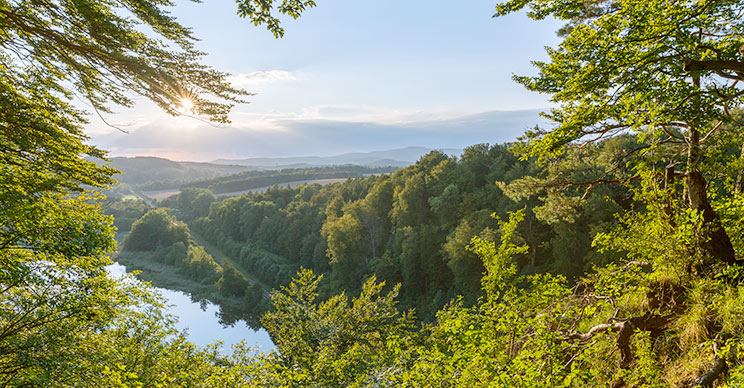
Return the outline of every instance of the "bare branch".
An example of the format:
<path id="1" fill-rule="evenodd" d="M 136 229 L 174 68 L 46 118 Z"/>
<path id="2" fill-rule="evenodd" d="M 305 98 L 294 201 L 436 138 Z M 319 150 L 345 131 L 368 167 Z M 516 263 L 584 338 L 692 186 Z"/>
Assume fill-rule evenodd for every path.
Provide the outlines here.
<path id="1" fill-rule="evenodd" d="M 738 79 L 744 79 L 744 62 L 729 60 L 709 60 L 699 61 L 687 58 L 683 60 L 683 70 L 688 72 L 705 71 L 732 71 L 737 73 Z"/>

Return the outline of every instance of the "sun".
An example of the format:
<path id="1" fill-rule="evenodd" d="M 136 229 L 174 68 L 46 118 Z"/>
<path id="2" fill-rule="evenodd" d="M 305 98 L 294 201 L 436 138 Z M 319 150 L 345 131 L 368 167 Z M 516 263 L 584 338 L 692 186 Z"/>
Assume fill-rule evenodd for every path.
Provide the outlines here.
<path id="1" fill-rule="evenodd" d="M 183 99 L 182 97 L 180 103 L 182 108 L 187 111 L 189 111 L 193 109 L 194 108 L 194 104 L 192 100 L 188 98 L 184 97 Z"/>

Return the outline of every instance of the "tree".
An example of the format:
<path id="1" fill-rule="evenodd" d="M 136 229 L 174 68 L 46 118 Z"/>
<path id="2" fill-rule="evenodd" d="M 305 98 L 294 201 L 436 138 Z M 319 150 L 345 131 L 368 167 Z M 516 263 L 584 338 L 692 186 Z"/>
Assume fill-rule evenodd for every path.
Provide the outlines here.
<path id="1" fill-rule="evenodd" d="M 350 298 L 342 293 L 322 302 L 318 301 L 318 284 L 322 278 L 315 276 L 310 270 L 301 270 L 290 285 L 272 293 L 273 310 L 264 315 L 262 322 L 277 347 L 278 353 L 262 359 L 261 372 L 253 376 L 252 383 L 258 386 L 365 386 L 374 385 L 370 378 L 370 374 L 387 365 L 396 357 L 396 350 L 412 327 L 411 313 L 401 313 L 396 307 L 397 286 L 388 294 L 382 294 L 383 283 L 378 283 L 374 277 L 365 282 L 358 297 Z"/>
<path id="2" fill-rule="evenodd" d="M 531 18 L 541 19 L 551 16 L 568 22 L 562 31 L 564 39 L 558 48 L 548 50 L 550 62 L 534 62 L 540 73 L 533 77 L 517 76 L 516 80 L 532 90 L 551 94 L 558 107 L 544 114 L 556 123 L 554 130 L 529 132 L 526 155 L 542 157 L 559 154 L 571 142 L 591 143 L 605 137 L 633 131 L 643 143 L 625 158 L 640 156 L 644 166 L 661 170 L 668 166 L 673 178 L 675 163 L 685 166 L 685 198 L 689 207 L 703 214 L 707 237 L 703 243 L 708 256 L 718 262 L 733 263 L 735 255 L 731 242 L 710 203 L 706 190 L 703 151 L 733 119 L 730 111 L 743 102 L 744 92 L 738 82 L 744 79 L 744 47 L 740 38 L 744 23 L 739 16 L 744 7 L 741 3 L 706 0 L 697 2 L 625 1 L 576 2 L 513 0 L 498 5 L 496 15 L 502 15 L 528 7 Z M 611 179 L 598 179 L 585 185 L 607 182 Z M 624 177 L 621 181 L 641 178 L 636 175 Z"/>
<path id="3" fill-rule="evenodd" d="M 741 128 L 733 109 L 741 105 L 744 92 L 738 84 L 743 78 L 741 3 L 710 1 L 689 2 L 639 1 L 576 2 L 515 0 L 497 5 L 497 16 L 529 7 L 529 16 L 538 19 L 552 16 L 569 22 L 561 31 L 564 39 L 558 48 L 548 50 L 550 62 L 534 62 L 540 71 L 536 77 L 515 77 L 529 89 L 552 94 L 557 107 L 545 115 L 556 123 L 555 129 L 530 131 L 522 144 L 525 156 L 550 161 L 579 154 L 601 139 L 628 133 L 636 134 L 637 144 L 600 178 L 572 181 L 559 175 L 552 177 L 551 187 L 587 187 L 584 197 L 598 184 L 637 181 L 634 198 L 644 205 L 620 217 L 621 225 L 608 233 L 597 233 L 592 245 L 623 254 L 618 263 L 598 267 L 552 307 L 565 321 L 548 326 L 557 336 L 542 345 L 553 355 L 560 354 L 569 361 L 559 370 L 538 372 L 549 377 L 566 373 L 561 379 L 564 385 L 593 383 L 617 386 L 712 386 L 717 379 L 722 384 L 739 385 L 741 378 L 741 335 L 735 328 L 742 318 L 729 315 L 727 304 L 740 305 L 731 298 L 742 286 L 741 268 L 735 265 L 736 249 L 729 236 L 741 222 L 741 197 L 731 193 L 736 190 L 733 177 L 721 178 L 728 171 L 738 171 L 738 157 L 716 160 L 721 151 L 739 153 Z M 608 353 L 613 348 L 618 351 L 614 366 L 597 360 L 596 355 Z M 611 176 L 626 164 L 635 173 L 616 178 Z M 685 177 L 685 191 L 681 197 L 677 192 L 676 176 Z M 682 365 L 696 365 L 684 373 L 674 373 Z M 520 343 L 517 352 L 529 354 L 527 347 Z M 674 171 L 679 164 L 684 165 L 684 174 Z"/>
<path id="4" fill-rule="evenodd" d="M 472 214 L 463 220 L 447 238 L 446 242 L 443 246 L 443 251 L 446 255 L 448 266 L 452 272 L 455 285 L 459 294 L 463 296 L 466 304 L 472 305 L 481 294 L 481 289 L 479 281 L 484 271 L 483 263 L 480 257 L 476 256 L 470 247 L 472 238 L 476 236 L 486 235 L 492 232 L 488 227 L 490 217 L 487 211 L 483 210 Z"/>
<path id="5" fill-rule="evenodd" d="M 96 111 L 109 112 L 108 103 L 130 106 L 134 103 L 129 94 L 133 92 L 148 98 L 167 112 L 176 115 L 184 108 L 183 99 L 192 100 L 192 114 L 204 115 L 217 122 L 226 122 L 231 103 L 239 102 L 247 93 L 230 86 L 225 79 L 227 74 L 216 71 L 197 62 L 205 54 L 195 50 L 193 44 L 196 39 L 189 29 L 179 24 L 163 7 L 172 5 L 170 1 L 154 2 L 134 2 L 126 0 L 106 3 L 88 0 L 82 2 L 62 1 L 57 3 L 43 2 L 28 3 L 12 1 L 4 2 L 0 24 L 4 34 L 0 42 L 3 49 L 3 71 L 17 75 L 7 81 L 18 86 L 24 81 L 40 85 L 51 94 L 69 97 L 73 92 L 87 100 Z M 238 15 L 249 18 L 256 25 L 264 24 L 278 37 L 284 33 L 272 9 L 274 1 L 240 0 L 238 4 Z M 315 5 L 313 1 L 283 0 L 277 12 L 296 18 L 307 8 Z M 227 103 L 206 99 L 208 94 Z M 143 27 L 152 30 L 151 36 L 142 32 Z M 13 94 L 24 95 L 23 90 L 18 90 Z"/>
<path id="6" fill-rule="evenodd" d="M 216 201 L 216 198 L 210 190 L 202 188 L 186 187 L 181 190 L 178 196 L 178 206 L 187 212 L 187 218 L 195 218 L 208 216 L 209 214 L 211 204 Z"/>
<path id="7" fill-rule="evenodd" d="M 124 245 L 124 249 L 136 251 L 152 251 L 159 247 L 167 247 L 179 242 L 188 245 L 189 239 L 189 233 L 188 228 L 184 223 L 176 221 L 164 208 L 154 209 L 149 211 L 138 220 L 132 224 L 131 232 L 128 236 Z"/>
<path id="8" fill-rule="evenodd" d="M 121 306 L 126 304 L 128 294 L 107 277 L 104 267 L 111 261 L 104 255 L 115 247 L 110 217 L 102 215 L 95 196 L 85 192 L 85 188 L 101 188 L 113 183 L 113 169 L 97 165 L 83 157 L 105 158 L 105 152 L 87 144 L 82 127 L 88 117 L 70 102 L 76 98 L 85 101 L 99 115 L 111 112 L 112 105 L 132 106 L 134 94 L 146 97 L 171 115 L 193 113 L 218 123 L 227 122 L 230 105 L 239 102 L 249 93 L 232 87 L 226 80 L 227 75 L 198 63 L 203 54 L 194 49 L 192 32 L 168 14 L 169 1 L 11 1 L 0 2 L 0 307 L 0 384 L 44 385 L 65 380 L 60 376 L 79 367 L 72 355 L 88 333 L 106 329 L 106 325 L 122 313 Z M 272 1 L 242 1 L 241 14 L 275 32 L 282 32 L 271 12 Z M 296 17 L 312 2 L 284 1 L 277 11 Z M 191 101 L 191 112 L 183 112 L 185 99 Z"/>
<path id="9" fill-rule="evenodd" d="M 231 264 L 228 262 L 223 263 L 223 264 L 219 279 L 216 283 L 216 287 L 223 296 L 242 297 L 245 293 L 250 284 L 246 278 Z"/>
<path id="10" fill-rule="evenodd" d="M 117 233 L 128 232 L 131 228 L 132 223 L 144 215 L 150 208 L 149 204 L 144 200 L 132 195 L 123 197 L 115 196 L 110 196 L 103 202 L 102 207 L 105 214 L 110 215 L 114 217 L 114 225 L 117 229 Z"/>

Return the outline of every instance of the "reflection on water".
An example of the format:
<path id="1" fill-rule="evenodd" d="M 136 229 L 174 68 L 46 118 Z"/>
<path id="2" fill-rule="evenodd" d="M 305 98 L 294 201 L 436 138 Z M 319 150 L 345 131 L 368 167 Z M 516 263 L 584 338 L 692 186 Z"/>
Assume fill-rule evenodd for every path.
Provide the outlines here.
<path id="1" fill-rule="evenodd" d="M 224 342 L 223 353 L 227 354 L 231 353 L 231 346 L 243 340 L 250 346 L 258 346 L 261 351 L 269 351 L 275 348 L 268 334 L 264 329 L 254 330 L 249 327 L 242 321 L 237 321 L 231 326 L 224 326 L 220 323 L 219 312 L 219 307 L 207 301 L 195 302 L 187 294 L 177 291 L 154 287 L 166 300 L 166 304 L 171 305 L 167 311 L 178 318 L 176 326 L 179 330 L 187 329 L 189 340 L 200 347 L 219 340 Z M 126 267 L 117 262 L 107 267 L 108 272 L 114 276 L 120 276 L 126 272 Z"/>

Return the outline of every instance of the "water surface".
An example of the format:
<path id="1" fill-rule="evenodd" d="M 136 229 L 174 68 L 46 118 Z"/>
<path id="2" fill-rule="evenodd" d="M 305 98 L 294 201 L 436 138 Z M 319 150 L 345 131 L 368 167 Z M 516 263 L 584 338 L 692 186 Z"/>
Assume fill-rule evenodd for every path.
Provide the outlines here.
<path id="1" fill-rule="evenodd" d="M 224 343 L 222 351 L 225 355 L 231 353 L 231 346 L 243 340 L 250 346 L 258 346 L 260 351 L 268 351 L 276 349 L 265 329 L 254 330 L 247 326 L 244 321 L 239 321 L 232 326 L 225 327 L 219 322 L 218 315 L 219 307 L 209 302 L 202 304 L 192 301 L 188 294 L 178 291 L 161 288 L 153 287 L 161 293 L 169 306 L 167 312 L 177 317 L 176 328 L 180 330 L 187 329 L 187 335 L 190 341 L 197 345 L 202 346 L 219 341 Z M 107 266 L 107 270 L 114 276 L 122 276 L 126 271 L 126 267 L 118 263 Z"/>

